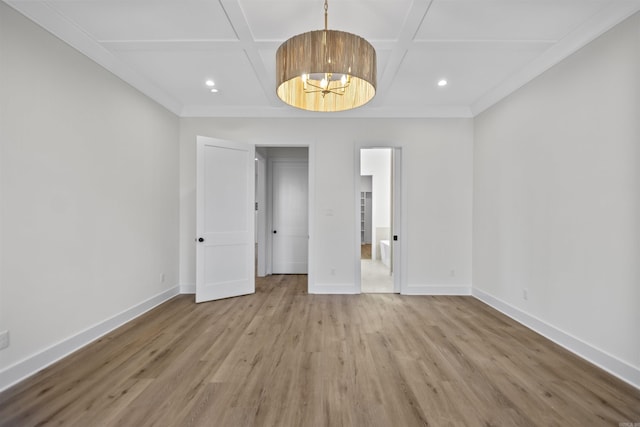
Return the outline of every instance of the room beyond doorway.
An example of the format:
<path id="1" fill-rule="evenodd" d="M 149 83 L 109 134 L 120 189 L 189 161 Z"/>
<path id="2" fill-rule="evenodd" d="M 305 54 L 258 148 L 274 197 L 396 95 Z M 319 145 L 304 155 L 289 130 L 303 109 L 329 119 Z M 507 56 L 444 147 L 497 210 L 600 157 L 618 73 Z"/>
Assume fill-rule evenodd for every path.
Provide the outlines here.
<path id="1" fill-rule="evenodd" d="M 390 148 L 360 148 L 359 222 L 360 236 L 360 289 L 362 293 L 392 293 L 397 292 L 393 271 L 393 263 L 394 253 L 393 249 L 394 223 L 394 149 Z"/>

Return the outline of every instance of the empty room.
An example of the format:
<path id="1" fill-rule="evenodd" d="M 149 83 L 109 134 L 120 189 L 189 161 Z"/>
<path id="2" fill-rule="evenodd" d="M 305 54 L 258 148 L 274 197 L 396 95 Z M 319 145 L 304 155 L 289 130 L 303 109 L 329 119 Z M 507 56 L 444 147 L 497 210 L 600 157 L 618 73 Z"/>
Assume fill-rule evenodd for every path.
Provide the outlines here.
<path id="1" fill-rule="evenodd" d="M 640 426 L 640 0 L 522 0 L 199 0 L 195 1 L 3 0 L 0 4 L 0 426 L 421 426 Z"/>

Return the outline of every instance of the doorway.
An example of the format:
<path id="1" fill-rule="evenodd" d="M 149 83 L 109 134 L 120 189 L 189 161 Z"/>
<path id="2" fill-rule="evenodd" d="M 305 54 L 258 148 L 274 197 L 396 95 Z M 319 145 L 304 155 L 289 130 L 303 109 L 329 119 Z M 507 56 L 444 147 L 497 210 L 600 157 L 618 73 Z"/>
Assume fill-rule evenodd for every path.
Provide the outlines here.
<path id="1" fill-rule="evenodd" d="M 261 277 L 273 274 L 308 274 L 309 252 L 309 147 L 263 147 L 256 147 L 256 226 L 256 276 Z"/>
<path id="2" fill-rule="evenodd" d="M 256 147 L 254 144 L 197 136 L 196 207 L 196 275 L 195 298 L 199 302 L 255 293 L 255 278 L 271 274 L 273 218 L 271 208 L 273 202 L 271 178 L 269 172 L 269 162 L 283 160 L 305 164 L 303 171 L 294 169 L 292 185 L 300 185 L 304 181 L 307 192 L 298 199 L 302 210 L 306 212 L 298 222 L 306 225 L 306 231 L 302 232 L 303 245 L 299 245 L 296 255 L 303 251 L 308 254 L 312 247 L 309 243 L 313 236 L 307 224 L 312 223 L 313 201 L 313 146 L 278 148 Z M 313 287 L 313 276 L 306 271 L 313 271 L 313 256 L 302 255 L 308 288 Z M 283 206 L 297 205 L 289 197 Z M 256 263 L 258 253 L 261 261 Z"/>
<path id="3" fill-rule="evenodd" d="M 398 241 L 400 222 L 399 208 L 400 182 L 400 148 L 378 147 L 374 148 L 360 148 L 359 155 L 358 221 L 360 256 L 359 268 L 360 274 L 360 293 L 400 293 L 400 282 L 399 265 L 400 253 Z"/>

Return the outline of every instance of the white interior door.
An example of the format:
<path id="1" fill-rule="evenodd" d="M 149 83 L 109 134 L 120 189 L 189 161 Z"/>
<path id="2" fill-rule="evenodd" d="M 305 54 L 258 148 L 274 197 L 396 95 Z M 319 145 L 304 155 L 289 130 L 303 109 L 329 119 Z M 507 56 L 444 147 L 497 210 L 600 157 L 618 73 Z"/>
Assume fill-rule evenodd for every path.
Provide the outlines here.
<path id="1" fill-rule="evenodd" d="M 267 275 L 267 243 L 268 238 L 267 229 L 267 167 L 266 158 L 257 149 L 254 157 L 258 160 L 255 161 L 256 173 L 256 197 L 257 219 L 256 223 L 257 247 L 257 268 L 256 273 L 257 277 L 263 277 Z"/>
<path id="2" fill-rule="evenodd" d="M 401 196 L 402 186 L 401 178 L 402 156 L 402 150 L 396 147 L 392 151 L 392 235 L 390 236 L 392 264 L 391 271 L 392 271 L 394 286 L 394 293 L 401 293 L 401 245 L 398 239 L 402 232 L 401 225 Z"/>
<path id="3" fill-rule="evenodd" d="M 272 166 L 273 187 L 272 200 L 272 274 L 307 274 L 308 270 L 308 162 L 300 161 L 273 161 Z"/>
<path id="4" fill-rule="evenodd" d="M 255 147 L 251 145 L 199 136 L 197 140 L 197 204 L 196 295 L 196 302 L 200 302 L 248 294 L 255 292 L 254 260 L 255 247 L 254 242 L 254 157 Z"/>

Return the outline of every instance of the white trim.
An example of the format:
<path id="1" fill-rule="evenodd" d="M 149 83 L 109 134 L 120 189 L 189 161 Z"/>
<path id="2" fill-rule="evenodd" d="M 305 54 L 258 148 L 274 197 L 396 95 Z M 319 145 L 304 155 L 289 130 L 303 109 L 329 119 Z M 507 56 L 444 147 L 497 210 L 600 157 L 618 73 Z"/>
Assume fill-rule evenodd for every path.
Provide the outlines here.
<path id="1" fill-rule="evenodd" d="M 359 287 L 352 284 L 344 284 L 342 285 L 338 284 L 334 284 L 322 285 L 321 284 L 317 285 L 309 286 L 308 294 L 361 294 Z"/>
<path id="2" fill-rule="evenodd" d="M 361 230 L 361 203 L 360 199 L 361 195 L 360 186 L 361 167 L 361 154 L 362 144 L 355 143 L 354 145 L 353 186 L 352 190 L 353 194 L 352 202 L 354 203 L 354 218 L 355 230 L 353 244 L 354 242 L 354 247 L 353 251 L 354 257 L 354 282 L 360 293 L 362 285 L 361 280 L 362 275 L 361 270 L 361 247 L 362 243 Z"/>
<path id="3" fill-rule="evenodd" d="M 195 283 L 190 283 L 186 284 L 181 284 L 179 287 L 179 294 L 195 294 L 196 290 L 196 286 Z"/>
<path id="4" fill-rule="evenodd" d="M 260 106 L 226 106 L 220 107 L 209 105 L 185 105 L 180 112 L 179 117 L 229 117 L 234 118 L 241 117 L 264 118 L 294 118 L 317 119 L 327 118 L 325 115 L 299 109 L 268 105 Z M 472 118 L 473 114 L 468 106 L 439 106 L 387 107 L 370 105 L 366 108 L 358 108 L 351 110 L 333 113 L 332 118 L 344 119 L 363 118 Z"/>
<path id="5" fill-rule="evenodd" d="M 402 295 L 434 295 L 457 296 L 467 296 L 472 295 L 472 290 L 471 286 L 463 286 L 455 285 L 457 286 L 443 285 L 417 285 L 407 285 L 402 291 Z"/>
<path id="6" fill-rule="evenodd" d="M 179 287 L 175 286 L 152 297 L 116 315 L 65 339 L 0 371 L 0 392 L 35 374 L 39 371 L 69 355 L 108 333 L 172 298 L 178 294 Z"/>
<path id="7" fill-rule="evenodd" d="M 472 293 L 474 297 L 548 339 L 631 385 L 636 388 L 640 389 L 640 369 L 629 364 L 557 328 L 552 325 L 513 306 L 506 302 L 476 288 L 473 288 Z"/>
<path id="8" fill-rule="evenodd" d="M 308 231 L 309 235 L 308 254 L 307 292 L 310 292 L 310 289 L 315 288 L 316 262 L 315 249 L 315 235 L 314 231 L 315 219 L 315 190 L 316 186 L 315 173 L 316 173 L 315 166 L 315 146 L 317 141 L 306 146 L 308 149 L 308 155 L 307 159 L 308 163 Z"/>
<path id="9" fill-rule="evenodd" d="M 267 273 L 266 259 L 267 243 L 268 238 L 267 233 L 267 158 L 259 152 L 256 146 L 255 156 L 257 160 L 256 165 L 256 198 L 255 202 L 257 207 L 256 216 L 257 264 L 255 273 L 257 277 L 265 277 Z"/>
<path id="10" fill-rule="evenodd" d="M 273 161 L 270 157 L 267 151 L 266 184 L 266 191 L 265 210 L 266 214 L 265 219 L 266 226 L 265 233 L 265 273 L 267 276 L 273 274 L 273 203 Z M 266 147 L 268 151 L 269 146 Z"/>

